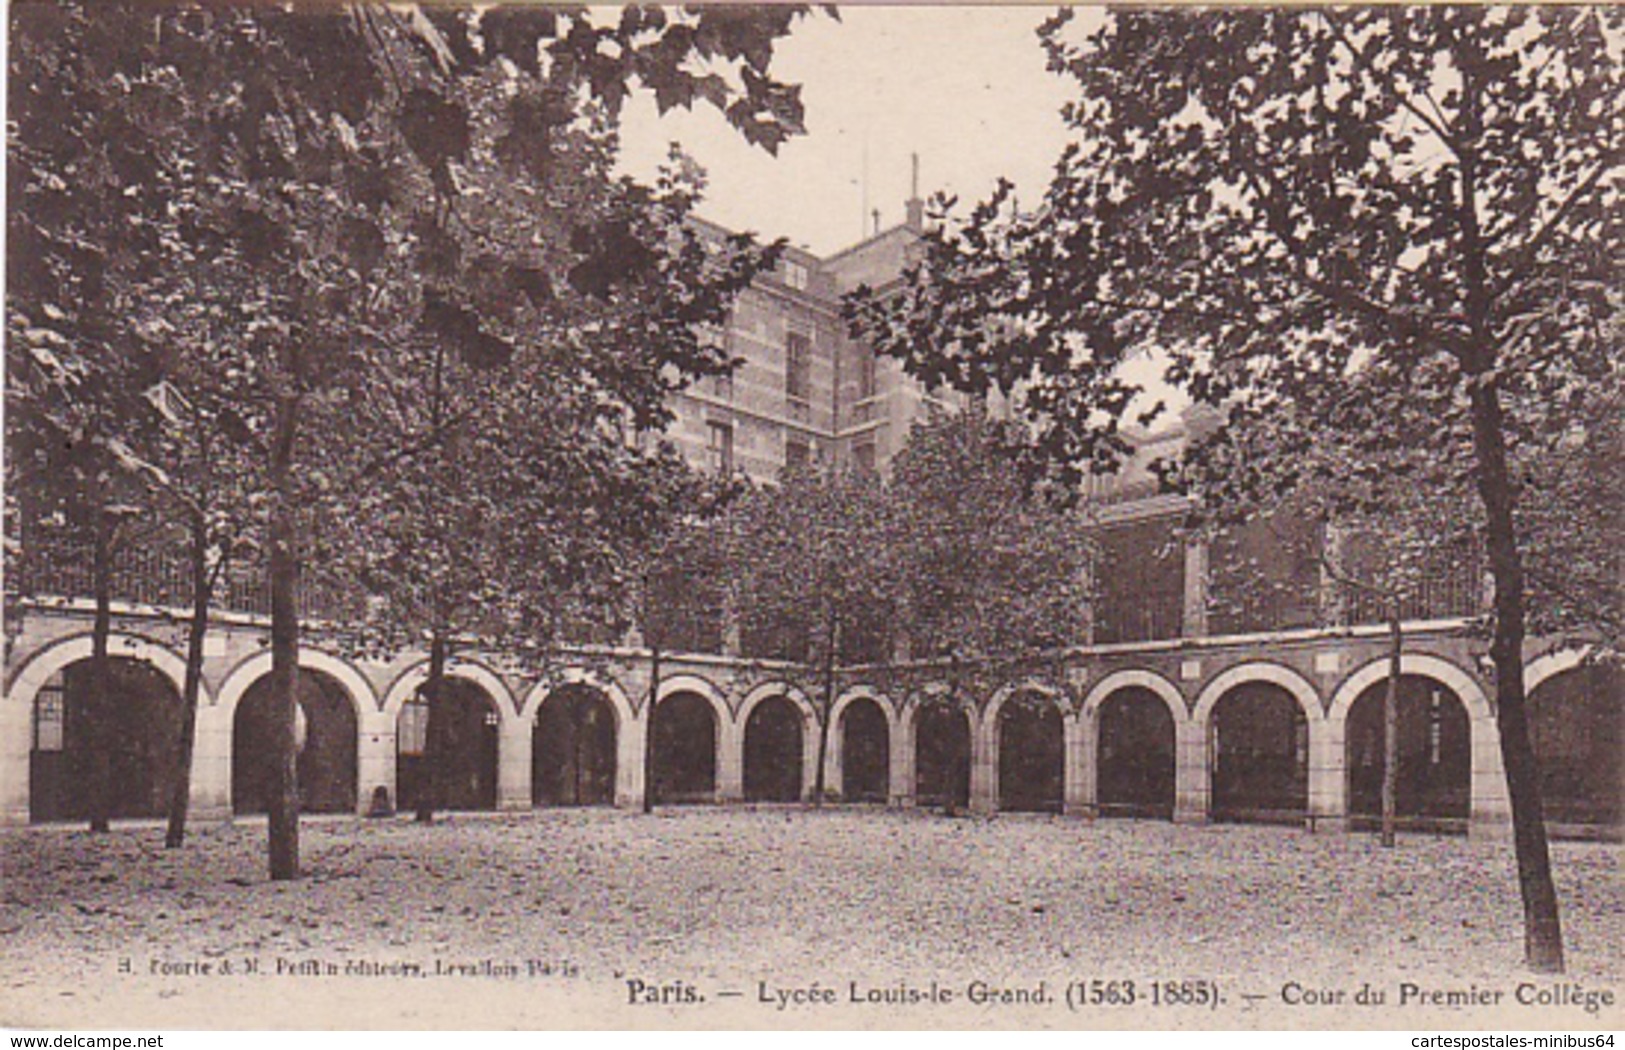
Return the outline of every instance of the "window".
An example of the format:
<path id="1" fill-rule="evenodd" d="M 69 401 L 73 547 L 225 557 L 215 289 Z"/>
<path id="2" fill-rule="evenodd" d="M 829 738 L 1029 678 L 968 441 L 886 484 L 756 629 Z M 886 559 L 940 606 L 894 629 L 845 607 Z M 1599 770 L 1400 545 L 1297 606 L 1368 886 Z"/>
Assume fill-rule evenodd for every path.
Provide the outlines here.
<path id="1" fill-rule="evenodd" d="M 711 420 L 708 424 L 708 461 L 711 468 L 721 475 L 733 472 L 733 429 L 730 423 Z"/>
<path id="2" fill-rule="evenodd" d="M 707 393 L 719 400 L 731 401 L 733 397 L 733 380 L 731 372 L 710 377 L 705 382 L 705 389 Z"/>
<path id="3" fill-rule="evenodd" d="M 1442 726 L 1443 716 L 1441 692 L 1437 689 L 1431 689 L 1430 694 L 1428 731 L 1429 765 L 1440 766 L 1442 759 Z"/>
<path id="4" fill-rule="evenodd" d="M 783 267 L 785 283 L 791 287 L 800 290 L 804 290 L 808 287 L 809 272 L 804 265 L 785 259 Z"/>
<path id="5" fill-rule="evenodd" d="M 785 465 L 788 470 L 803 470 L 811 463 L 811 448 L 805 439 L 795 436 L 791 436 L 786 438 L 785 453 Z"/>
<path id="6" fill-rule="evenodd" d="M 788 332 L 786 338 L 786 392 L 791 399 L 805 402 L 810 400 L 810 387 L 811 343 L 808 335 L 798 332 Z"/>
<path id="7" fill-rule="evenodd" d="M 57 674 L 45 683 L 37 693 L 35 701 L 35 733 L 34 750 L 44 752 L 55 752 L 64 750 L 64 690 L 61 675 Z"/>
<path id="8" fill-rule="evenodd" d="M 872 474 L 876 468 L 876 450 L 874 442 L 870 441 L 856 445 L 853 450 L 853 460 L 857 470 Z"/>
<path id="9" fill-rule="evenodd" d="M 859 347 L 858 352 L 858 399 L 864 400 L 875 397 L 877 390 L 877 360 L 876 355 L 865 348 Z"/>
<path id="10" fill-rule="evenodd" d="M 419 696 L 413 696 L 402 706 L 397 729 L 397 745 L 399 754 L 410 756 L 422 755 L 426 748 L 428 717 L 428 704 Z"/>

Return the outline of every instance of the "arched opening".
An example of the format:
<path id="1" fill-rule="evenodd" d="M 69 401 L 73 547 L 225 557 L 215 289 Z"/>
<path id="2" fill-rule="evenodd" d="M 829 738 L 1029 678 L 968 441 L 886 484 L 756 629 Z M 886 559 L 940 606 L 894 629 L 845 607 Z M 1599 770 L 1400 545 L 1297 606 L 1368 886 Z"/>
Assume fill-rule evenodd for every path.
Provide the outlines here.
<path id="1" fill-rule="evenodd" d="M 1163 699 L 1147 688 L 1132 686 L 1113 691 L 1098 707 L 1097 758 L 1097 806 L 1101 815 L 1172 819 L 1175 802 L 1175 730 L 1173 717 Z"/>
<path id="2" fill-rule="evenodd" d="M 1454 692 L 1430 677 L 1403 674 L 1399 683 L 1397 713 L 1398 736 L 1395 811 L 1401 826 L 1426 830 L 1465 830 L 1470 807 L 1471 740 L 1466 709 Z M 1346 725 L 1346 759 L 1351 826 L 1372 830 L 1380 819 L 1385 760 L 1384 700 L 1388 682 L 1383 678 L 1363 691 L 1349 708 Z"/>
<path id="3" fill-rule="evenodd" d="M 1620 664 L 1598 662 L 1569 670 L 1542 681 L 1531 694 L 1528 704 L 1530 731 L 1540 770 L 1543 803 L 1548 822 L 1561 834 L 1616 837 L 1625 829 L 1625 765 L 1622 761 L 1622 746 L 1625 742 L 1625 697 Z"/>
<path id="4" fill-rule="evenodd" d="M 97 784 L 104 784 L 107 816 L 153 818 L 165 814 L 178 754 L 181 699 L 170 680 L 150 664 L 135 659 L 110 657 L 107 689 L 97 696 L 89 659 L 75 662 L 50 677 L 40 688 L 34 699 L 32 744 L 30 754 L 30 821 L 37 822 L 83 819 L 89 817 Z"/>
<path id="5" fill-rule="evenodd" d="M 1308 799 L 1308 727 L 1306 717 L 1291 693 L 1274 683 L 1253 681 L 1234 686 L 1221 697 L 1213 709 L 1211 734 L 1212 766 L 1212 816 L 1215 820 L 1296 823 L 1306 816 Z"/>
<path id="6" fill-rule="evenodd" d="M 654 727 L 654 800 L 664 803 L 714 802 L 716 791 L 716 716 L 711 704 L 704 697 L 691 692 L 678 692 L 661 699 L 655 712 Z"/>
<path id="7" fill-rule="evenodd" d="M 312 813 L 340 813 L 356 811 L 357 773 L 357 718 L 351 699 L 342 685 L 326 674 L 307 668 L 298 669 L 298 714 L 296 730 L 298 741 L 297 775 L 300 812 Z M 253 682 L 240 700 L 233 719 L 232 754 L 232 805 L 236 814 L 265 813 L 276 790 L 276 756 L 272 696 L 272 676 L 268 674 Z"/>
<path id="8" fill-rule="evenodd" d="M 538 806 L 568 806 L 613 805 L 615 798 L 616 756 L 616 724 L 614 708 L 599 690 L 585 685 L 571 683 L 549 694 L 537 715 L 533 729 L 532 768 L 532 802 Z"/>
<path id="9" fill-rule="evenodd" d="M 743 791 L 746 801 L 791 802 L 800 800 L 802 786 L 803 730 L 801 712 L 789 699 L 781 696 L 763 700 L 753 708 L 746 722 L 744 733 Z"/>
<path id="10" fill-rule="evenodd" d="M 967 808 L 969 803 L 971 748 L 971 731 L 968 713 L 946 702 L 930 702 L 920 707 L 916 715 L 916 800 L 919 805 L 948 807 L 952 809 Z"/>
<path id="11" fill-rule="evenodd" d="M 843 711 L 841 719 L 841 795 L 845 802 L 887 802 L 889 790 L 889 726 L 884 713 L 875 701 L 864 698 L 852 701 Z"/>
<path id="12" fill-rule="evenodd" d="M 1063 799 L 1064 741 L 1061 715 L 1053 702 L 1040 695 L 1022 695 L 1010 699 L 1000 708 L 998 720 L 999 756 L 999 808 L 1004 811 L 1061 812 Z"/>
<path id="13" fill-rule="evenodd" d="M 450 810 L 495 810 L 497 797 L 499 716 L 495 700 L 479 685 L 465 679 L 446 676 L 441 685 L 440 707 L 435 720 L 440 767 L 437 786 L 431 806 Z M 416 809 L 431 783 L 427 755 L 430 707 L 420 691 L 408 699 L 401 709 L 397 727 L 397 777 L 398 807 L 404 810 Z"/>

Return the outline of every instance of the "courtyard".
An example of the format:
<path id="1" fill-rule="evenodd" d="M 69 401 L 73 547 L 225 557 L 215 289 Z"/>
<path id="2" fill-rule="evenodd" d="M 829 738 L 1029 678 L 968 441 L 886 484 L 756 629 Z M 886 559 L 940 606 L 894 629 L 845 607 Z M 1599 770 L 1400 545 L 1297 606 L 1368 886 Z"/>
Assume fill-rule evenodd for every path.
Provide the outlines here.
<path id="1" fill-rule="evenodd" d="M 60 826 L 6 832 L 3 847 L 4 904 L 0 909 L 0 1022 L 8 1026 L 307 1027 L 845 1026 L 1444 1027 L 1618 1027 L 1625 907 L 1617 844 L 1552 844 L 1570 961 L 1563 979 L 1535 978 L 1521 971 L 1521 912 L 1510 844 L 1416 835 L 1385 852 L 1367 835 L 1312 835 L 1294 828 L 1007 816 L 989 820 L 873 808 L 677 807 L 646 815 L 603 809 L 557 809 L 516 816 L 452 816 L 426 828 L 404 819 L 307 818 L 302 827 L 305 878 L 289 884 L 266 881 L 264 823 L 200 824 L 183 850 L 165 852 L 157 825 L 125 825 L 102 837 Z"/>

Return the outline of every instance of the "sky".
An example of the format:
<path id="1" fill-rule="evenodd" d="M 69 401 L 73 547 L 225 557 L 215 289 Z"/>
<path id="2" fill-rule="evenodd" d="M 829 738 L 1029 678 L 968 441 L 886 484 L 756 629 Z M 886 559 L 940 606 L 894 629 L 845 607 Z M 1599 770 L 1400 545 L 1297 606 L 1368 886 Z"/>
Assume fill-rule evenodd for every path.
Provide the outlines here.
<path id="1" fill-rule="evenodd" d="M 708 171 L 709 182 L 700 214 L 729 228 L 788 239 L 824 256 L 874 232 L 868 209 L 879 208 L 882 229 L 900 223 L 910 190 L 911 153 L 920 157 L 920 193 L 928 200 L 937 190 L 959 195 L 962 210 L 991 193 L 1000 174 L 1015 182 L 1020 200 L 1037 200 L 1066 139 L 1058 109 L 1070 97 L 1066 80 L 1045 70 L 1045 57 L 1034 30 L 1055 8 L 1032 6 L 937 6 L 933 7 L 842 7 L 839 23 L 822 13 L 800 21 L 778 46 L 771 71 L 781 80 L 802 84 L 808 134 L 786 142 L 776 158 L 750 145 L 713 110 L 703 105 L 658 117 L 650 93 L 637 91 L 623 116 L 623 170 L 645 179 L 652 177 L 675 140 Z"/>

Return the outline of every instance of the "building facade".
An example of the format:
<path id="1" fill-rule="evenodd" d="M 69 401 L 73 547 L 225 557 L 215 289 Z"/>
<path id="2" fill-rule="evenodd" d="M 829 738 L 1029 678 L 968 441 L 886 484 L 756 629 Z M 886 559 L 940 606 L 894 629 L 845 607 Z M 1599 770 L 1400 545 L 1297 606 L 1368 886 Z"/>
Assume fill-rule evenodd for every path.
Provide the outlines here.
<path id="1" fill-rule="evenodd" d="M 1336 536 L 1307 535 L 1304 555 L 1283 556 L 1279 530 L 1243 529 L 1214 542 L 1192 542 L 1178 529 L 1183 502 L 1158 492 L 1148 464 L 1185 438 L 1175 429 L 1139 436 L 1134 460 L 1089 491 L 1099 552 L 1094 613 L 1075 646 L 1029 666 L 959 669 L 926 662 L 841 668 L 826 751 L 820 752 L 820 711 L 794 668 L 745 651 L 722 629 L 699 651 L 665 655 L 657 691 L 648 654 L 635 646 L 566 653 L 550 668 L 519 667 L 500 653 L 463 653 L 453 662 L 446 802 L 455 808 L 514 810 L 561 805 L 799 801 L 810 797 L 821 770 L 827 794 L 842 801 L 1183 821 L 1264 820 L 1331 832 L 1374 820 L 1382 777 L 1381 697 L 1388 667 L 1386 627 L 1328 586 L 1320 564 L 1342 549 Z M 825 259 L 794 249 L 742 296 L 720 338 L 742 364 L 731 377 L 704 381 L 676 396 L 670 437 L 694 463 L 770 482 L 789 464 L 829 461 L 884 472 L 922 413 L 952 406 L 845 336 L 839 297 L 862 283 L 883 290 L 908 264 L 922 225 L 917 199 L 903 224 Z M 84 817 L 89 770 L 101 759 L 117 787 L 115 817 L 150 818 L 162 812 L 178 748 L 185 626 L 136 567 L 123 578 L 112 642 L 114 696 L 88 697 L 83 669 L 91 651 L 88 593 L 64 565 L 60 598 L 14 603 L 7 617 L 4 702 L 0 702 L 0 824 L 44 823 Z M 1400 814 L 1413 828 L 1504 835 L 1510 819 L 1484 641 L 1472 625 L 1487 597 L 1478 557 L 1463 550 L 1405 612 L 1400 714 Z M 300 783 L 305 811 L 368 814 L 411 804 L 422 778 L 424 652 L 404 652 L 386 660 L 349 657 L 316 628 L 301 643 Z M 1549 818 L 1561 833 L 1619 837 L 1625 813 L 1621 683 L 1617 665 L 1588 662 L 1584 648 L 1532 640 L 1526 653 L 1531 720 Z M 264 620 L 232 591 L 207 641 L 190 785 L 193 813 L 206 820 L 263 810 L 270 786 L 269 655 Z M 1233 569 L 1263 565 L 1270 588 L 1239 587 Z M 653 780 L 642 762 L 652 723 Z"/>
<path id="2" fill-rule="evenodd" d="M 840 298 L 863 284 L 881 290 L 896 280 L 911 260 L 922 228 L 923 202 L 908 201 L 908 220 L 825 259 L 799 248 L 787 248 L 774 271 L 761 277 L 739 297 L 726 328 L 715 335 L 740 364 L 731 376 L 705 379 L 673 397 L 674 422 L 667 434 L 693 465 L 738 472 L 759 483 L 772 483 L 786 466 L 828 462 L 884 472 L 905 441 L 912 423 L 932 407 L 951 408 L 960 401 L 948 392 L 928 392 L 904 373 L 900 364 L 846 337 Z M 721 236 L 725 231 L 702 223 L 702 228 Z"/>

